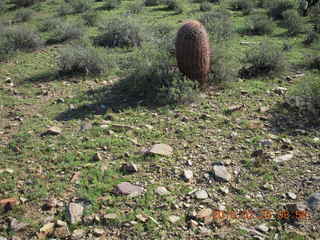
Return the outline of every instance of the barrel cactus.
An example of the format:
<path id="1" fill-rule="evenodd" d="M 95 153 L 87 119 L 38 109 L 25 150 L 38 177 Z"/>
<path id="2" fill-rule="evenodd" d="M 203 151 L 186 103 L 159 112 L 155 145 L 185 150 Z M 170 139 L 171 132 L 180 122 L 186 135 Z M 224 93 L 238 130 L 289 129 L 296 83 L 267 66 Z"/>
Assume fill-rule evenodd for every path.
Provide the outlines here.
<path id="1" fill-rule="evenodd" d="M 176 52 L 176 57 L 178 66 L 181 72 L 191 79 L 199 82 L 201 87 L 204 87 L 206 85 L 210 68 L 210 46 L 209 42 L 208 35 L 203 25 L 199 22 L 194 20 L 190 20 L 185 23 L 178 31 L 175 44 Z"/>

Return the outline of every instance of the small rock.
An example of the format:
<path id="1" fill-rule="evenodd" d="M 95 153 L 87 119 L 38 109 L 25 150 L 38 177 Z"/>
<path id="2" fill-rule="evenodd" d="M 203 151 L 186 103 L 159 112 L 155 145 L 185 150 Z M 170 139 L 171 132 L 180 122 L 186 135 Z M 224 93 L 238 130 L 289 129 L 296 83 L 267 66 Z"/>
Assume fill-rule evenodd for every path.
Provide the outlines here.
<path id="1" fill-rule="evenodd" d="M 67 226 L 65 225 L 66 226 L 57 227 L 54 232 L 54 235 L 55 237 L 63 239 L 68 237 L 70 236 L 70 232 Z"/>
<path id="2" fill-rule="evenodd" d="M 156 144 L 154 145 L 149 149 L 148 153 L 150 153 L 158 155 L 167 156 L 171 156 L 173 152 L 173 151 L 172 147 L 166 144 Z"/>
<path id="3" fill-rule="evenodd" d="M 233 132 L 230 134 L 230 138 L 235 139 L 237 136 L 238 138 L 238 133 L 237 132 Z"/>
<path id="4" fill-rule="evenodd" d="M 265 106 L 261 106 L 259 109 L 259 110 L 261 113 L 265 113 L 269 111 L 270 109 L 270 108 Z"/>
<path id="5" fill-rule="evenodd" d="M 71 203 L 70 202 L 69 207 L 70 223 L 72 224 L 76 224 L 82 221 L 82 219 L 84 208 L 81 204 L 75 203 Z"/>
<path id="6" fill-rule="evenodd" d="M 101 155 L 102 154 L 98 152 L 94 154 L 96 155 L 93 156 L 93 161 L 102 161 L 103 159 Z"/>
<path id="7" fill-rule="evenodd" d="M 72 240 L 77 240 L 82 239 L 85 235 L 86 234 L 85 230 L 81 229 L 78 229 L 74 230 L 71 236 Z"/>
<path id="8" fill-rule="evenodd" d="M 250 120 L 249 122 L 248 120 L 247 127 L 250 129 L 260 129 L 264 127 L 264 123 L 258 120 Z"/>
<path id="9" fill-rule="evenodd" d="M 138 167 L 133 163 L 126 163 L 122 165 L 121 168 L 122 171 L 128 173 L 134 173 L 138 172 Z"/>
<path id="10" fill-rule="evenodd" d="M 167 195 L 171 193 L 164 187 L 160 186 L 161 187 L 157 187 L 155 191 L 158 195 Z"/>
<path id="11" fill-rule="evenodd" d="M 215 178 L 218 180 L 222 180 L 228 182 L 231 180 L 231 175 L 230 175 L 225 167 L 220 165 L 215 165 L 213 169 L 214 170 Z"/>
<path id="12" fill-rule="evenodd" d="M 209 208 L 204 208 L 206 209 L 203 209 L 199 212 L 197 214 L 197 218 L 200 219 L 206 218 L 212 216 L 213 212 L 213 210 Z"/>
<path id="13" fill-rule="evenodd" d="M 25 229 L 28 225 L 27 223 L 21 222 L 14 218 L 11 218 L 10 225 L 10 229 L 15 232 L 18 232 Z"/>
<path id="14" fill-rule="evenodd" d="M 46 132 L 46 134 L 54 135 L 58 135 L 62 133 L 62 130 L 58 127 L 57 127 L 53 126 L 55 127 L 50 127 Z"/>
<path id="15" fill-rule="evenodd" d="M 193 172 L 190 170 L 184 170 L 183 172 L 183 176 L 185 180 L 190 181 L 193 177 Z"/>
<path id="16" fill-rule="evenodd" d="M 189 225 L 190 223 L 190 227 L 194 229 L 194 228 L 198 227 L 199 223 L 194 220 L 191 219 Z"/>
<path id="17" fill-rule="evenodd" d="M 262 146 L 271 146 L 273 142 L 272 140 L 268 139 L 263 139 L 265 140 L 261 140 L 260 143 Z"/>
<path id="18" fill-rule="evenodd" d="M 200 190 L 195 192 L 195 197 L 200 200 L 207 199 L 208 197 L 208 193 L 204 190 Z"/>
<path id="19" fill-rule="evenodd" d="M 179 221 L 180 219 L 180 217 L 178 216 L 173 215 L 169 216 L 168 220 L 172 223 L 174 224 L 175 223 Z"/>
<path id="20" fill-rule="evenodd" d="M 220 191 L 225 194 L 228 194 L 229 192 L 229 188 L 226 186 L 222 186 L 221 188 L 220 186 Z"/>
<path id="21" fill-rule="evenodd" d="M 320 209 L 320 192 L 318 192 L 313 194 L 308 198 L 307 203 L 309 208 L 314 211 L 319 211 Z"/>
<path id="22" fill-rule="evenodd" d="M 274 160 L 276 163 L 281 163 L 292 159 L 294 155 L 291 153 L 289 154 L 287 154 L 276 157 Z"/>
<path id="23" fill-rule="evenodd" d="M 52 234 L 54 231 L 55 224 L 51 222 L 46 224 L 41 228 L 40 229 L 40 233 L 42 233 L 46 236 Z"/>
<path id="24" fill-rule="evenodd" d="M 268 232 L 269 230 L 269 226 L 268 228 L 267 224 L 261 224 L 257 226 L 256 225 L 256 229 L 261 232 L 264 233 Z"/>
<path id="25" fill-rule="evenodd" d="M 55 225 L 58 227 L 62 227 L 67 226 L 67 223 L 61 220 L 57 220 Z"/>
<path id="26" fill-rule="evenodd" d="M 111 214 L 107 214 L 103 216 L 104 220 L 109 221 L 107 220 L 117 219 L 118 218 L 117 214 L 113 213 L 109 213 Z"/>
<path id="27" fill-rule="evenodd" d="M 316 137 L 314 139 L 313 137 L 313 142 L 316 143 L 320 142 L 320 138 Z"/>
<path id="28" fill-rule="evenodd" d="M 274 92 L 280 95 L 284 95 L 287 91 L 289 89 L 282 87 L 278 87 L 272 90 L 274 91 Z"/>
<path id="29" fill-rule="evenodd" d="M 95 228 L 94 230 L 93 228 L 93 234 L 97 237 L 99 237 L 105 234 L 105 231 L 103 229 L 99 228 Z"/>
<path id="30" fill-rule="evenodd" d="M 273 185 L 269 184 L 271 183 L 267 183 L 262 186 L 263 188 L 263 189 L 271 191 L 275 190 L 274 189 Z"/>
<path id="31" fill-rule="evenodd" d="M 295 200 L 297 198 L 296 194 L 292 192 L 288 192 L 287 195 L 290 199 Z"/>
<path id="32" fill-rule="evenodd" d="M 118 184 L 116 188 L 116 192 L 119 194 L 128 195 L 135 195 L 133 196 L 139 195 L 144 192 L 144 188 L 140 187 L 141 186 L 134 185 L 128 182 L 124 182 L 119 184 Z"/>
<path id="33" fill-rule="evenodd" d="M 148 217 L 144 215 L 140 214 L 139 214 L 135 216 L 137 217 L 136 218 L 142 222 L 146 222 L 148 219 Z"/>

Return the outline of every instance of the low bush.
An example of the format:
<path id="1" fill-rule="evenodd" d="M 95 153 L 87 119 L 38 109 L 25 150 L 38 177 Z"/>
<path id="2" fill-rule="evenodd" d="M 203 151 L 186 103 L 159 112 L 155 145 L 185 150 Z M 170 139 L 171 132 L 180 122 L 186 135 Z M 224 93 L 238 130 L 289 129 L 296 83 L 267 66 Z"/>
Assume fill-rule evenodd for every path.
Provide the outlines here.
<path id="1" fill-rule="evenodd" d="M 106 69 L 106 61 L 99 50 L 95 48 L 81 45 L 71 45 L 61 49 L 59 52 L 59 56 L 57 59 L 57 63 L 60 74 L 67 75 L 75 75 L 79 74 L 94 75 L 98 75 L 104 73 Z"/>
<path id="2" fill-rule="evenodd" d="M 106 10 L 110 10 L 115 9 L 119 7 L 121 3 L 121 0 L 105 0 L 105 2 L 103 6 L 101 7 Z"/>
<path id="3" fill-rule="evenodd" d="M 165 0 L 165 4 L 166 4 L 168 10 L 172 10 L 173 11 L 177 14 L 179 14 L 183 12 L 184 11 L 184 7 L 182 1 L 178 0 Z"/>
<path id="4" fill-rule="evenodd" d="M 249 78 L 259 76 L 275 76 L 281 73 L 286 70 L 286 63 L 282 49 L 267 41 L 265 41 L 247 51 L 245 57 L 241 60 L 245 64 L 250 66 L 244 67 L 239 72 L 240 77 L 245 78 Z"/>
<path id="5" fill-rule="evenodd" d="M 282 25 L 286 28 L 288 29 L 288 33 L 290 36 L 294 36 L 305 31 L 305 24 L 302 17 L 299 15 L 297 11 L 293 9 L 288 9 L 290 10 L 287 10 L 282 13 L 283 19 Z"/>
<path id="6" fill-rule="evenodd" d="M 231 2 L 231 6 L 233 10 L 240 11 L 242 11 L 244 15 L 247 15 L 251 13 L 254 8 L 254 1 L 252 0 L 235 0 Z"/>
<path id="7" fill-rule="evenodd" d="M 136 23 L 136 22 L 129 18 L 123 19 L 125 18 L 115 18 L 101 24 L 99 30 L 102 34 L 96 38 L 95 43 L 101 46 L 113 48 L 111 47 L 140 47 L 143 40 L 143 33 L 140 25 Z"/>
<path id="8" fill-rule="evenodd" d="M 41 22 L 38 26 L 38 30 L 41 32 L 45 32 L 54 30 L 55 28 L 61 24 L 62 24 L 62 19 L 56 18 L 50 18 L 46 19 L 42 21 Z"/>
<path id="9" fill-rule="evenodd" d="M 307 67 L 311 69 L 313 69 L 320 70 L 320 55 L 310 55 L 312 56 L 307 56 L 306 63 Z"/>
<path id="10" fill-rule="evenodd" d="M 128 13 L 131 14 L 138 14 L 142 12 L 144 7 L 145 6 L 143 1 L 141 0 L 137 0 L 139 1 L 136 1 L 132 3 L 128 6 Z"/>
<path id="11" fill-rule="evenodd" d="M 69 0 L 69 3 L 71 7 L 72 11 L 72 13 L 83 13 L 91 9 L 93 2 L 92 0 Z"/>
<path id="12" fill-rule="evenodd" d="M 57 15 L 60 16 L 64 16 L 72 13 L 73 11 L 73 10 L 70 4 L 66 3 L 62 3 L 58 6 L 57 11 Z"/>
<path id="13" fill-rule="evenodd" d="M 84 20 L 84 24 L 90 26 L 95 26 L 99 20 L 99 15 L 97 11 L 89 11 L 87 12 L 82 15 L 82 19 Z"/>
<path id="14" fill-rule="evenodd" d="M 51 32 L 48 40 L 47 43 L 51 44 L 64 42 L 66 41 L 80 39 L 82 38 L 84 34 L 84 30 L 82 25 L 80 24 L 68 22 L 60 22 Z"/>
<path id="15" fill-rule="evenodd" d="M 15 5 L 17 7 L 28 7 L 36 3 L 38 3 L 41 1 L 39 0 L 11 0 L 11 3 Z"/>
<path id="16" fill-rule="evenodd" d="M 306 119 L 318 120 L 320 115 L 320 78 L 316 76 L 308 76 L 296 85 L 292 88 L 289 91 L 287 99 L 287 103 L 289 103 L 289 106 L 296 108 L 305 118 Z"/>
<path id="17" fill-rule="evenodd" d="M 145 6 L 155 6 L 160 5 L 160 0 L 145 0 L 144 3 Z"/>
<path id="18" fill-rule="evenodd" d="M 230 15 L 226 10 L 222 9 L 218 9 L 203 15 L 199 20 L 205 27 L 208 32 L 213 36 L 212 40 L 216 42 L 222 42 L 228 40 L 232 37 L 234 31 L 233 28 L 233 24 L 231 20 Z"/>
<path id="19" fill-rule="evenodd" d="M 206 1 L 201 3 L 199 8 L 200 10 L 201 11 L 206 12 L 207 11 L 211 11 L 212 9 L 212 5 L 208 2 Z"/>
<path id="20" fill-rule="evenodd" d="M 320 38 L 319 34 L 316 32 L 312 30 L 313 31 L 309 31 L 306 35 L 306 37 L 304 41 L 303 42 L 304 44 L 308 46 L 313 44 L 314 43 L 319 42 Z"/>
<path id="21" fill-rule="evenodd" d="M 142 104 L 149 105 L 183 104 L 192 102 L 196 100 L 198 96 L 197 82 L 185 78 L 178 70 L 174 68 L 174 58 L 169 56 L 163 49 L 157 49 L 153 47 L 150 49 L 145 49 L 131 61 L 135 64 L 128 77 L 120 81 L 117 87 L 120 93 L 124 94 L 126 98 L 129 98 L 130 102 L 138 102 Z"/>
<path id="22" fill-rule="evenodd" d="M 251 16 L 250 16 L 243 32 L 247 34 L 258 35 L 266 35 L 271 34 L 274 30 L 276 26 L 276 24 L 272 21 L 273 20 L 264 14 L 256 14 Z"/>
<path id="23" fill-rule="evenodd" d="M 5 11 L 6 9 L 6 5 L 4 0 L 0 0 L 0 13 Z"/>
<path id="24" fill-rule="evenodd" d="M 25 51 L 26 52 L 35 50 L 42 46 L 43 42 L 37 33 L 26 28 L 22 26 L 18 27 L 4 28 L 2 32 L 0 34 L 0 59 L 5 59 L 10 55 L 19 50 L 21 51 Z"/>
<path id="25" fill-rule="evenodd" d="M 272 0 L 269 7 L 268 11 L 268 15 L 271 17 L 276 20 L 281 19 L 283 19 L 283 13 L 287 10 L 296 8 L 296 2 L 291 0 Z"/>
<path id="26" fill-rule="evenodd" d="M 32 16 L 34 13 L 34 11 L 30 9 L 26 8 L 22 9 L 20 9 L 16 12 L 15 17 L 15 21 L 18 22 L 24 22 L 29 21 L 32 17 Z"/>

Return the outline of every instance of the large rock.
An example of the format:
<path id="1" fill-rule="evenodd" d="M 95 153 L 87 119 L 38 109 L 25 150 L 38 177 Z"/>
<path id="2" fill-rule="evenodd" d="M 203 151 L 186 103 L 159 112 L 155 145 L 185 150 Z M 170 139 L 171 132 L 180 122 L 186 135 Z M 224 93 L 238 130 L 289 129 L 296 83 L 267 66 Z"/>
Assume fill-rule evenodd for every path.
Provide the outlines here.
<path id="1" fill-rule="evenodd" d="M 308 198 L 307 203 L 309 208 L 314 211 L 319 211 L 320 209 L 320 192 L 318 192 L 313 194 Z"/>
<path id="2" fill-rule="evenodd" d="M 154 145 L 149 149 L 148 153 L 155 154 L 155 155 L 170 156 L 172 155 L 173 151 L 172 147 L 166 144 L 156 144 Z"/>
<path id="3" fill-rule="evenodd" d="M 75 203 L 70 203 L 69 206 L 68 211 L 69 209 L 70 223 L 72 224 L 76 224 L 82 221 L 82 219 L 84 208 L 81 204 Z"/>
<path id="4" fill-rule="evenodd" d="M 216 165 L 214 166 L 214 170 L 215 178 L 218 180 L 220 180 L 228 182 L 232 179 L 230 178 L 232 178 L 230 174 L 227 170 L 223 165 Z"/>

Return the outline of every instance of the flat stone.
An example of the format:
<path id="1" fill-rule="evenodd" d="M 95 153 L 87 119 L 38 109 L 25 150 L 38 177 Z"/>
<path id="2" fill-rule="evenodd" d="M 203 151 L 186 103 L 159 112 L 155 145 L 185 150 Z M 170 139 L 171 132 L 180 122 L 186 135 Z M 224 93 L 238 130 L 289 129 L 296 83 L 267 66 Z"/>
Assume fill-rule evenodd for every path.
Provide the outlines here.
<path id="1" fill-rule="evenodd" d="M 307 203 L 308 207 L 312 210 L 315 211 L 319 211 L 320 209 L 320 192 L 318 192 L 313 194 L 308 198 Z"/>
<path id="2" fill-rule="evenodd" d="M 168 220 L 172 223 L 174 224 L 175 223 L 179 221 L 180 219 L 180 217 L 178 216 L 173 215 L 169 216 Z"/>
<path id="3" fill-rule="evenodd" d="M 171 156 L 173 152 L 173 151 L 172 147 L 166 144 L 156 144 L 154 145 L 149 149 L 148 153 L 150 153 L 158 155 L 167 156 Z"/>
<path id="4" fill-rule="evenodd" d="M 298 197 L 297 196 L 296 194 L 292 192 L 288 192 L 287 195 L 290 199 L 294 200 Z"/>
<path id="5" fill-rule="evenodd" d="M 78 240 L 84 237 L 86 233 L 85 230 L 81 229 L 77 229 L 75 230 L 74 230 L 71 236 L 72 240 Z"/>
<path id="6" fill-rule="evenodd" d="M 264 233 L 268 232 L 269 230 L 269 226 L 268 228 L 267 224 L 261 224 L 257 226 L 256 225 L 256 229 L 261 232 Z"/>
<path id="7" fill-rule="evenodd" d="M 204 190 L 200 190 L 195 192 L 195 197 L 200 200 L 207 199 L 208 197 L 208 193 Z"/>
<path id="8" fill-rule="evenodd" d="M 71 203 L 69 204 L 69 208 L 70 222 L 72 224 L 76 224 L 82 221 L 82 219 L 84 208 L 81 204 L 75 203 Z"/>
<path id="9" fill-rule="evenodd" d="M 55 224 L 51 222 L 44 225 L 44 226 L 40 228 L 40 232 L 46 234 L 44 235 L 49 235 L 53 233 L 55 225 Z"/>
<path id="10" fill-rule="evenodd" d="M 10 225 L 10 229 L 15 232 L 18 232 L 25 229 L 28 225 L 27 223 L 21 222 L 14 218 L 11 218 Z"/>
<path id="11" fill-rule="evenodd" d="M 193 177 L 193 172 L 190 170 L 184 170 L 183 173 L 183 177 L 188 181 L 190 181 Z"/>
<path id="12" fill-rule="evenodd" d="M 229 174 L 227 170 L 224 166 L 220 165 L 215 165 L 213 168 L 215 176 L 217 180 L 222 180 L 228 182 L 232 179 L 231 178 L 230 172 Z"/>
<path id="13" fill-rule="evenodd" d="M 145 188 L 139 187 L 141 186 L 134 185 L 128 182 L 124 182 L 117 185 L 116 189 L 119 194 L 128 195 L 139 195 L 143 193 L 144 189 Z"/>
<path id="14" fill-rule="evenodd" d="M 104 219 L 106 220 L 110 220 L 118 218 L 117 214 L 113 213 L 108 214 L 104 215 Z"/>
<path id="15" fill-rule="evenodd" d="M 148 217 L 142 214 L 138 214 L 137 216 L 136 214 L 136 218 L 142 222 L 146 222 L 148 219 Z"/>
<path id="16" fill-rule="evenodd" d="M 209 208 L 207 208 L 200 210 L 197 214 L 197 218 L 200 219 L 206 218 L 212 216 L 213 212 L 213 210 Z"/>
<path id="17" fill-rule="evenodd" d="M 294 155 L 290 153 L 291 154 L 287 154 L 279 156 L 274 159 L 274 162 L 279 163 L 281 163 L 292 159 Z"/>
<path id="18" fill-rule="evenodd" d="M 126 163 L 121 166 L 121 170 L 127 173 L 134 173 L 138 172 L 138 167 L 133 163 Z"/>
<path id="19" fill-rule="evenodd" d="M 157 187 L 155 191 L 158 195 L 167 195 L 171 193 L 164 187 L 160 186 L 161 187 Z"/>
<path id="20" fill-rule="evenodd" d="M 50 127 L 46 132 L 46 134 L 57 135 L 61 134 L 62 132 L 62 130 L 58 127 L 52 126 L 54 127 Z"/>
<path id="21" fill-rule="evenodd" d="M 103 229 L 99 228 L 95 228 L 94 230 L 93 228 L 93 234 L 97 237 L 99 237 L 105 234 L 105 231 Z"/>

